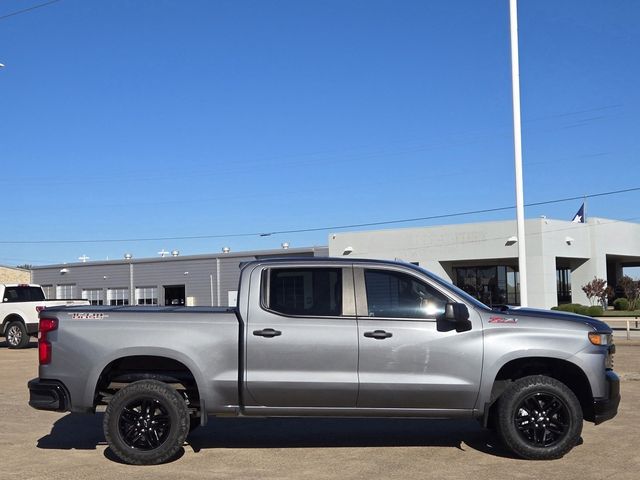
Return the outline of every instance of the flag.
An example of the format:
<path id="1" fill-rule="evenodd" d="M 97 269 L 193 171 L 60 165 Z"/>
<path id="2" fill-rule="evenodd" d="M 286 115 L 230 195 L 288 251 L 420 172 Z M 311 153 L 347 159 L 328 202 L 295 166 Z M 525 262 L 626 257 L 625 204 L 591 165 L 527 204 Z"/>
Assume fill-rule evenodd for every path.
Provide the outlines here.
<path id="1" fill-rule="evenodd" d="M 585 219 L 584 210 L 585 207 L 584 202 L 578 211 L 575 215 L 572 221 L 572 223 L 585 223 Z"/>

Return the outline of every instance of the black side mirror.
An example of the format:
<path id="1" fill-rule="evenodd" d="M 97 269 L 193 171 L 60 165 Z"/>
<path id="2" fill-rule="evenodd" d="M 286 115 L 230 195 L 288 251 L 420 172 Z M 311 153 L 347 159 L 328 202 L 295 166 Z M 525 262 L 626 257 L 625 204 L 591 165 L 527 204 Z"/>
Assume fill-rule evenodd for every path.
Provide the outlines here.
<path id="1" fill-rule="evenodd" d="M 438 331 L 449 331 L 454 329 L 458 332 L 463 332 L 471 330 L 472 324 L 469 318 L 469 312 L 467 306 L 462 303 L 446 303 L 443 319 L 445 324 L 448 324 L 449 328 L 442 328 L 438 327 Z"/>

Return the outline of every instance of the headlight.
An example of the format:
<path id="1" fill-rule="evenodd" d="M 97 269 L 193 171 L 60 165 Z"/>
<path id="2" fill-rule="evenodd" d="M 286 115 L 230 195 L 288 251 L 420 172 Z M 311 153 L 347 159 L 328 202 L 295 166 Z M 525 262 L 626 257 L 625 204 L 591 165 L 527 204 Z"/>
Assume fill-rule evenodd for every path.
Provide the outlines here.
<path id="1" fill-rule="evenodd" d="M 604 346 L 610 345 L 612 342 L 612 335 L 607 333 L 589 332 L 588 335 L 590 341 L 593 345 Z"/>

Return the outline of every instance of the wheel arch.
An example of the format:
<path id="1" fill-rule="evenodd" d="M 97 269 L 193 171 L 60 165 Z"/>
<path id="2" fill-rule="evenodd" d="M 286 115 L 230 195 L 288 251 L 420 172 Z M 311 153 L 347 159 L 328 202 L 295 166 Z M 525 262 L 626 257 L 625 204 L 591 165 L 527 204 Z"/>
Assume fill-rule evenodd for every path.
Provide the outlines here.
<path id="1" fill-rule="evenodd" d="M 10 323 L 14 321 L 18 321 L 22 323 L 25 327 L 26 329 L 26 323 L 25 321 L 20 314 L 14 312 L 10 312 L 4 319 L 2 323 L 2 335 L 4 335 L 7 327 Z"/>
<path id="2" fill-rule="evenodd" d="M 521 357 L 509 361 L 502 366 L 496 374 L 492 384 L 491 394 L 488 402 L 485 406 L 483 422 L 485 426 L 489 423 L 491 416 L 495 414 L 496 401 L 505 390 L 511 382 L 527 376 L 536 375 L 544 375 L 555 379 L 561 382 L 571 389 L 578 399 L 583 412 L 584 420 L 593 421 L 594 416 L 593 405 L 593 396 L 590 382 L 585 372 L 576 364 L 564 359 L 547 357 Z"/>
<path id="3" fill-rule="evenodd" d="M 181 386 L 190 402 L 191 406 L 204 413 L 204 394 L 203 385 L 198 372 L 186 362 L 164 352 L 158 353 L 144 352 L 146 353 L 126 354 L 112 359 L 104 365 L 97 376 L 93 393 L 93 406 L 106 403 L 111 395 L 123 386 L 139 380 L 156 380 L 169 384 Z"/>

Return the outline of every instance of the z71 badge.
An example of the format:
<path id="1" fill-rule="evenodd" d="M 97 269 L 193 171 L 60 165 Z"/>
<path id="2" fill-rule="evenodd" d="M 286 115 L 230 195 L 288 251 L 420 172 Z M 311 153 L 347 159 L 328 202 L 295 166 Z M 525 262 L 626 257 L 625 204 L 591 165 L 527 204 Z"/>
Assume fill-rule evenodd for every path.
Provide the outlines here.
<path id="1" fill-rule="evenodd" d="M 489 323 L 496 324 L 515 324 L 518 322 L 518 318 L 500 317 L 494 316 L 489 318 Z"/>

